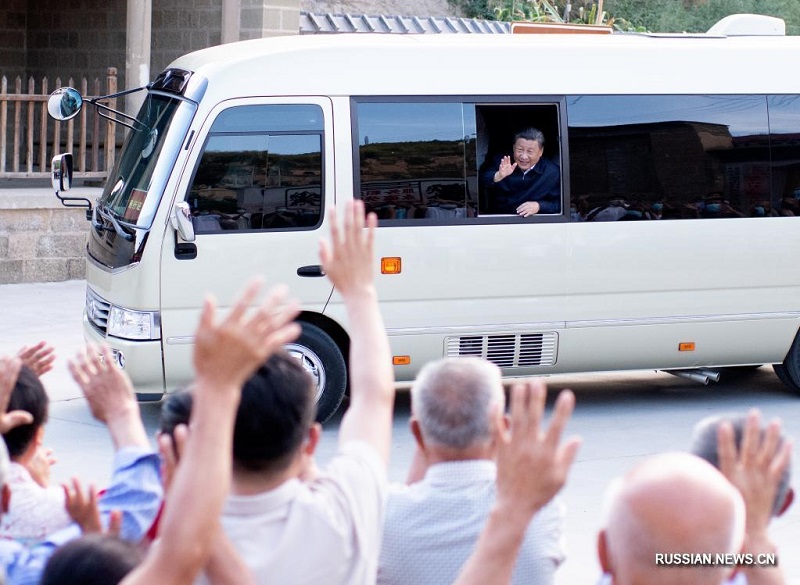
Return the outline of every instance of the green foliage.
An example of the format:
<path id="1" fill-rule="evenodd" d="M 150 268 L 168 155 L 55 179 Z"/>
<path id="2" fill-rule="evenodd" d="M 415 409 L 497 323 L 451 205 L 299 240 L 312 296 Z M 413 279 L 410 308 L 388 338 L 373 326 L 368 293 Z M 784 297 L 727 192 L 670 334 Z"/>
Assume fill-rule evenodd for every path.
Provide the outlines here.
<path id="1" fill-rule="evenodd" d="M 606 0 L 606 7 L 611 13 L 623 15 L 634 25 L 651 31 L 681 33 L 700 33 L 705 32 L 721 19 L 729 15 L 751 13 L 779 17 L 785 20 L 788 35 L 800 35 L 800 3 L 795 0 Z"/>
<path id="2" fill-rule="evenodd" d="M 788 35 L 800 35 L 800 1 L 796 0 L 450 0 L 448 1 L 466 17 L 505 21 L 564 22 L 613 25 L 616 29 L 627 31 L 679 32 L 697 33 L 706 31 L 723 17 L 733 14 L 748 13 L 775 16 L 785 20 Z M 572 6 L 566 19 L 564 13 L 567 2 Z"/>

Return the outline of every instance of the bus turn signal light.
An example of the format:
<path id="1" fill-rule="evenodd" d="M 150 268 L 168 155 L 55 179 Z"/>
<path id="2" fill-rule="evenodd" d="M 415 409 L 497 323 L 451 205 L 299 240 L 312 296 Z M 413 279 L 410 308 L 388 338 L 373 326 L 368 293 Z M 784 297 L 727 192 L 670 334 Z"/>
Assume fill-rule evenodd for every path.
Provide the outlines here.
<path id="1" fill-rule="evenodd" d="M 401 267 L 402 262 L 400 257 L 381 257 L 381 274 L 397 274 L 401 273 Z"/>
<path id="2" fill-rule="evenodd" d="M 695 351 L 695 342 L 683 342 L 679 343 L 679 352 L 686 352 Z"/>
<path id="3" fill-rule="evenodd" d="M 404 355 L 400 356 L 393 356 L 392 361 L 394 366 L 403 365 L 408 365 L 412 362 L 410 356 Z"/>

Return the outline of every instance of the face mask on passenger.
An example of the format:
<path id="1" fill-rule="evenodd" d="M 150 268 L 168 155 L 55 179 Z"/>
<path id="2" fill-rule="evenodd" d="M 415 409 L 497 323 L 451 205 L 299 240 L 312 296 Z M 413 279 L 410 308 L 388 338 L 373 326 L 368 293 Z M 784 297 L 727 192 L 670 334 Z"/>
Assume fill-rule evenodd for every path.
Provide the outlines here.
<path id="1" fill-rule="evenodd" d="M 663 204 L 661 203 L 653 203 L 652 205 L 652 209 L 657 212 L 662 210 L 663 208 Z"/>
<path id="2" fill-rule="evenodd" d="M 713 213 L 719 213 L 721 210 L 721 204 L 717 203 L 710 203 L 705 206 L 705 208 L 708 212 Z"/>

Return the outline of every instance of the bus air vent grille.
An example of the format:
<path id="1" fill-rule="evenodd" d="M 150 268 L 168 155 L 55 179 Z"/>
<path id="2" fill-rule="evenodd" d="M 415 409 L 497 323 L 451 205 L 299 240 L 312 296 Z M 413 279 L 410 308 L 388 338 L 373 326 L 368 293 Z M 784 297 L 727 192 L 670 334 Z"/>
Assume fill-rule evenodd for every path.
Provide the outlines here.
<path id="1" fill-rule="evenodd" d="M 555 362 L 558 339 L 556 332 L 548 333 L 480 335 L 457 337 L 447 337 L 445 341 L 445 357 L 480 357 L 488 360 L 503 368 L 541 366 L 552 366 Z"/>
<path id="2" fill-rule="evenodd" d="M 107 325 L 111 304 L 103 299 L 87 287 L 85 314 L 88 321 L 99 331 L 104 334 L 107 332 Z"/>

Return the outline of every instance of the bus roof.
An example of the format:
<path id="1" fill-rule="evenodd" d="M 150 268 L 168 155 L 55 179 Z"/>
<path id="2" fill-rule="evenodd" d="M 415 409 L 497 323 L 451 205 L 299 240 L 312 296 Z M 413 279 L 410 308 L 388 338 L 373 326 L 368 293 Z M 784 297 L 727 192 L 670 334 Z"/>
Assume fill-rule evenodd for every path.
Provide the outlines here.
<path id="1" fill-rule="evenodd" d="M 800 37 L 778 36 L 657 35 L 641 34 L 579 35 L 454 35 L 370 34 L 360 33 L 274 37 L 221 45 L 191 53 L 176 60 L 169 66 L 189 70 L 209 79 L 208 91 L 217 99 L 248 95 L 532 95 L 657 93 L 664 94 L 714 93 L 800 93 L 800 79 L 786 68 L 800 56 Z"/>

